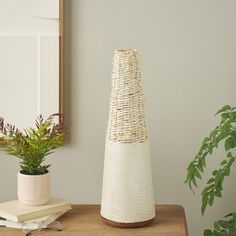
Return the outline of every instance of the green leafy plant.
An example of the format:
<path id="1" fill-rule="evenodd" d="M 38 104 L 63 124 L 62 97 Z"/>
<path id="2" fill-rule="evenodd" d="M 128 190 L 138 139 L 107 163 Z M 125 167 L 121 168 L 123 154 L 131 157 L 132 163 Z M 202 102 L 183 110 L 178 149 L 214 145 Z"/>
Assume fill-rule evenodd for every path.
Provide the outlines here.
<path id="1" fill-rule="evenodd" d="M 13 125 L 7 124 L 4 123 L 4 119 L 0 117 L 0 136 L 3 143 L 0 147 L 6 154 L 14 156 L 20 159 L 20 172 L 24 174 L 31 175 L 38 175 L 47 173 L 50 165 L 44 165 L 45 157 L 53 152 L 54 149 L 63 145 L 64 137 L 64 130 L 60 124 L 54 123 L 54 116 L 61 116 L 58 114 L 54 114 L 45 120 L 43 118 L 41 115 L 37 118 L 35 124 L 35 128 L 24 129 L 23 133 Z"/>
<path id="2" fill-rule="evenodd" d="M 187 176 L 185 182 L 189 185 L 190 189 L 194 192 L 194 188 L 197 188 L 197 179 L 201 179 L 206 167 L 206 160 L 207 156 L 211 155 L 221 142 L 225 143 L 224 144 L 224 148 L 226 152 L 226 157 L 221 162 L 220 167 L 212 172 L 212 177 L 208 181 L 205 187 L 202 192 L 202 202 L 201 211 L 203 215 L 208 205 L 209 206 L 212 206 L 214 201 L 216 197 L 222 197 L 223 186 L 223 182 L 226 176 L 230 175 L 231 166 L 235 162 L 236 156 L 232 153 L 236 146 L 236 107 L 232 107 L 228 105 L 226 105 L 219 110 L 216 114 L 222 116 L 219 125 L 212 131 L 208 137 L 205 137 L 199 150 L 196 156 L 190 163 L 187 169 Z M 220 221 L 215 222 L 213 231 L 209 230 L 205 230 L 204 233 L 205 236 L 236 235 L 236 231 L 235 230 L 236 226 L 235 213 L 230 214 L 227 218 L 231 218 L 230 220 Z"/>
<path id="3" fill-rule="evenodd" d="M 219 220 L 214 223 L 214 229 L 212 230 L 208 229 L 204 231 L 204 236 L 235 236 L 236 234 L 236 213 L 231 213 L 226 216 L 225 216 L 223 220 Z"/>

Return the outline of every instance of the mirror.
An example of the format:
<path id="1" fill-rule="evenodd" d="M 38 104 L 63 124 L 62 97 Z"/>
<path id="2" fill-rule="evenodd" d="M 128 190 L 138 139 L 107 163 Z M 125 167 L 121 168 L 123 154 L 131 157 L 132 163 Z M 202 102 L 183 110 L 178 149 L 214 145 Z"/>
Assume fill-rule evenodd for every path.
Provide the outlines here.
<path id="1" fill-rule="evenodd" d="M 0 99 L 0 115 L 9 123 L 14 124 L 20 129 L 29 127 L 34 125 L 35 118 L 41 114 L 46 118 L 53 113 L 63 113 L 64 109 L 63 98 L 63 88 L 64 84 L 63 71 L 63 58 L 64 26 L 63 22 L 64 0 L 0 0 L 0 6 L 4 6 L 4 8 L 0 7 Z M 58 122 L 63 123 L 63 116 Z"/>

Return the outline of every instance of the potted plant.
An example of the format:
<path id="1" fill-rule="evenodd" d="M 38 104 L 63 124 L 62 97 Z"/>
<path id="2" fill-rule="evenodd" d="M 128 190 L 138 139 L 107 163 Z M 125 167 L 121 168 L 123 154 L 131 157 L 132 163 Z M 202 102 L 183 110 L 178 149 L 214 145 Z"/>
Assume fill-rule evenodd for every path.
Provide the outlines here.
<path id="1" fill-rule="evenodd" d="M 52 153 L 54 149 L 63 145 L 64 135 L 64 131 L 61 125 L 54 122 L 54 117 L 60 114 L 54 114 L 44 120 L 41 114 L 36 120 L 34 128 L 25 129 L 22 132 L 13 125 L 7 124 L 4 123 L 4 119 L 0 117 L 0 135 L 3 144 L 0 147 L 6 154 L 19 158 L 20 162 L 20 169 L 17 176 L 18 182 L 17 187 L 18 185 L 17 192 L 18 198 L 21 203 L 27 205 L 41 205 L 48 202 L 50 195 L 50 180 L 49 165 L 44 164 L 46 156 Z"/>
<path id="2" fill-rule="evenodd" d="M 212 177 L 208 181 L 205 188 L 202 192 L 202 205 L 201 210 L 203 215 L 207 206 L 212 206 L 215 198 L 222 196 L 223 186 L 223 182 L 225 177 L 230 175 L 230 169 L 236 158 L 235 152 L 236 144 L 236 107 L 232 107 L 228 105 L 226 105 L 217 112 L 216 115 L 221 114 L 221 119 L 220 123 L 216 127 L 210 134 L 209 136 L 205 137 L 200 148 L 200 149 L 195 157 L 190 163 L 187 169 L 187 173 L 186 182 L 189 186 L 192 191 L 194 187 L 197 187 L 197 179 L 201 179 L 203 173 L 206 167 L 206 160 L 207 156 L 211 155 L 221 142 L 224 142 L 224 148 L 226 152 L 226 158 L 221 161 L 220 167 L 212 172 Z M 208 229 L 204 231 L 204 236 L 231 236 L 236 235 L 236 212 L 229 214 L 222 219 L 214 223 L 214 229 Z"/>

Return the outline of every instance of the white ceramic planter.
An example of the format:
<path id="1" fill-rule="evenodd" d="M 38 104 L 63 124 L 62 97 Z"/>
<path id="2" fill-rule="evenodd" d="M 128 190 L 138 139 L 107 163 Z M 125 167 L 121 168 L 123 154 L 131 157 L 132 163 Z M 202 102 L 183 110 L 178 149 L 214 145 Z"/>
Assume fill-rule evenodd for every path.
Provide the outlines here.
<path id="1" fill-rule="evenodd" d="M 22 204 L 27 205 L 41 205 L 45 204 L 49 201 L 50 195 L 50 174 L 49 172 L 45 174 L 41 175 L 26 175 L 19 172 L 18 171 L 17 180 L 18 185 L 17 187 L 17 191 L 18 199 Z"/>

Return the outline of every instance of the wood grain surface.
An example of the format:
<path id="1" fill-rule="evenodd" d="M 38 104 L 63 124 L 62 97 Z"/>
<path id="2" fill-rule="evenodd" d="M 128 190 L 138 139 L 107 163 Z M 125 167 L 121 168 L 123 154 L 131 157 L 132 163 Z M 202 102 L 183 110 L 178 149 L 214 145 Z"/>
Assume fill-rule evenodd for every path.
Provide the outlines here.
<path id="1" fill-rule="evenodd" d="M 185 214 L 183 207 L 178 205 L 156 205 L 156 219 L 150 224 L 145 227 L 141 228 L 133 228 L 129 229 L 119 228 L 114 227 L 104 224 L 100 216 L 100 205 L 73 205 L 71 210 L 68 212 L 61 218 L 58 220 L 62 223 L 63 230 L 59 232 L 50 230 L 43 230 L 32 235 L 47 236 L 45 235 L 54 236 L 121 236 L 188 236 Z M 0 228 L 0 236 L 22 236 L 23 234 L 21 230 L 6 228 Z"/>

